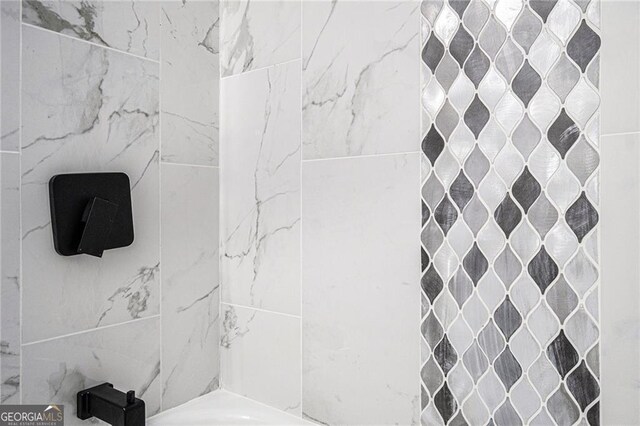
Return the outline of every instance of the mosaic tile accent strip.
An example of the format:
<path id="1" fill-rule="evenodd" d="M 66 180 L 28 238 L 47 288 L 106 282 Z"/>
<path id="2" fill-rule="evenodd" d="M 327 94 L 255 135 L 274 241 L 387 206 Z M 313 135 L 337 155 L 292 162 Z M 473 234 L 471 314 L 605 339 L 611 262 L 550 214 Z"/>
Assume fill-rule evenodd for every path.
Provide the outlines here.
<path id="1" fill-rule="evenodd" d="M 422 250 L 422 323 L 421 419 L 423 424 L 489 424 L 502 425 L 537 424 L 599 424 L 598 204 L 599 126 L 599 0 L 492 1 L 428 0 L 422 2 Z"/>

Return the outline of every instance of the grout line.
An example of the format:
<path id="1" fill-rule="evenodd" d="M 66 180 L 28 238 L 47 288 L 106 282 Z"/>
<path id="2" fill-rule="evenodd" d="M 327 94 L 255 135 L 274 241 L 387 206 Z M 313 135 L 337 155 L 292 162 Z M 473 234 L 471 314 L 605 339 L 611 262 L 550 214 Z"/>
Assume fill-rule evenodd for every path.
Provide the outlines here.
<path id="1" fill-rule="evenodd" d="M 293 62 L 299 61 L 303 62 L 301 57 L 277 63 L 258 68 L 227 76 L 220 76 L 221 81 L 224 80 L 235 78 L 253 73 L 259 71 L 263 71 L 272 68 L 289 64 Z"/>
<path id="2" fill-rule="evenodd" d="M 234 307 L 242 308 L 261 312 L 266 313 L 285 316 L 297 319 L 300 319 L 301 317 L 297 315 L 279 312 L 274 311 L 261 308 L 259 308 L 238 304 L 221 301 L 221 304 L 228 305 Z"/>
<path id="3" fill-rule="evenodd" d="M 5 150 L 1 150 L 0 148 L 0 154 L 21 154 L 20 149 L 16 150 L 18 151 Z M 18 138 L 19 142 L 21 138 L 19 136 Z M 20 125 L 21 127 L 21 124 Z"/>
<path id="4" fill-rule="evenodd" d="M 23 362 L 23 349 L 22 345 L 24 340 L 23 335 L 24 326 L 23 321 L 23 286 L 24 282 L 23 277 L 23 233 L 22 208 L 23 204 L 22 199 L 22 160 L 23 126 L 23 101 L 22 97 L 23 87 L 23 81 L 22 77 L 23 69 L 23 33 L 22 22 L 23 4 L 20 0 L 18 23 L 19 53 L 19 84 L 18 109 L 19 119 L 18 152 L 20 153 L 19 164 L 19 176 L 18 180 L 19 190 L 19 204 L 18 208 L 19 214 L 19 245 L 18 243 L 19 275 L 18 279 L 19 287 L 19 319 L 18 323 L 19 331 L 18 335 L 19 345 L 19 379 L 18 401 L 21 405 L 24 399 Z"/>
<path id="5" fill-rule="evenodd" d="M 299 371 L 300 377 L 299 384 L 300 388 L 299 407 L 299 414 L 302 419 L 304 409 L 303 402 L 304 390 L 303 367 L 304 353 L 303 334 L 303 268 L 303 232 L 304 228 L 303 213 L 303 195 L 302 190 L 303 186 L 302 175 L 303 170 L 302 161 L 304 155 L 303 150 L 303 136 L 304 132 L 303 117 L 304 68 L 304 54 L 303 50 L 304 42 L 303 38 L 304 34 L 303 28 L 304 22 L 304 1 L 300 0 L 300 58 L 301 58 L 299 71 L 300 75 L 299 112 L 300 116 L 299 140 L 300 146 L 299 183 L 298 197 L 299 195 L 299 213 L 300 217 L 299 236 L 299 257 L 298 261 L 299 265 L 299 310 L 300 314 L 299 331 L 299 339 L 300 343 L 299 354 Z"/>
<path id="6" fill-rule="evenodd" d="M 221 341 L 224 330 L 222 314 L 222 306 L 223 288 L 222 271 L 223 263 L 222 259 L 224 246 L 222 235 L 224 222 L 223 217 L 223 194 L 222 187 L 223 173 L 221 167 L 222 163 L 224 142 L 222 138 L 223 115 L 222 100 L 222 52 L 220 40 L 224 22 L 222 11 L 223 7 L 223 1 L 218 1 L 218 19 L 219 23 L 218 32 L 218 127 L 218 224 L 218 270 L 217 283 L 219 288 L 218 293 L 218 351 L 216 360 L 218 367 L 218 389 L 224 389 L 223 383 L 222 348 Z"/>
<path id="7" fill-rule="evenodd" d="M 160 61 L 135 54 L 108 46 L 100 44 L 65 34 L 32 24 L 24 22 L 23 21 L 21 26 L 31 28 L 59 36 L 63 38 L 80 42 L 88 44 L 92 46 L 102 48 L 110 51 L 119 53 L 139 59 L 151 62 L 159 65 Z"/>
<path id="8" fill-rule="evenodd" d="M 625 132 L 613 133 L 601 133 L 600 136 L 601 139 L 606 137 L 617 136 L 635 135 L 640 134 L 640 130 L 636 131 Z M 599 146 L 600 150 L 602 149 L 601 145 L 600 147 Z"/>
<path id="9" fill-rule="evenodd" d="M 164 161 L 160 161 L 161 166 L 162 165 L 172 166 L 183 167 L 194 167 L 210 169 L 220 169 L 219 165 L 214 166 L 206 165 L 191 164 L 185 163 L 180 163 Z M 160 137 L 161 135 L 161 130 L 160 132 Z"/>
<path id="10" fill-rule="evenodd" d="M 418 174 L 417 191 L 418 225 L 416 255 L 418 259 L 417 282 L 413 284 L 416 285 L 417 323 L 416 330 L 417 360 L 416 376 L 417 384 L 416 392 L 417 398 L 417 418 L 419 424 L 422 412 L 422 379 L 421 375 L 422 367 L 422 291 L 421 285 L 422 269 L 422 261 L 421 257 L 422 243 L 422 187 L 423 183 L 422 168 L 422 157 L 418 154 L 417 159 Z M 422 62 L 421 55 L 423 34 L 422 33 L 422 13 L 418 4 L 417 13 L 417 19 L 418 41 L 415 55 L 418 59 L 418 63 L 416 68 L 418 85 L 416 111 L 418 118 L 418 136 L 417 140 L 420 154 L 422 154 L 420 143 L 422 138 L 423 128 L 422 99 Z"/>
<path id="11" fill-rule="evenodd" d="M 97 327 L 90 329 L 70 333 L 48 338 L 38 340 L 26 343 L 22 343 L 21 347 L 24 348 L 25 347 L 57 340 L 74 336 L 79 335 L 86 334 L 94 332 L 121 326 L 134 323 L 160 318 L 160 314 L 156 314 L 154 315 L 142 318 L 137 318 L 130 320 L 113 324 Z"/>
<path id="12" fill-rule="evenodd" d="M 598 358 L 597 363 L 598 372 L 595 376 L 600 390 L 598 397 L 594 399 L 600 408 L 598 419 L 601 423 L 603 419 L 602 403 L 603 401 L 603 353 L 602 353 L 604 337 L 602 301 L 602 286 L 603 270 L 602 247 L 602 227 L 603 223 L 602 216 L 604 206 L 602 200 L 602 165 L 603 143 L 605 135 L 602 131 L 602 114 L 604 109 L 602 84 L 604 80 L 603 78 L 602 55 L 604 42 L 602 43 L 598 52 L 597 56 L 599 75 L 596 88 L 599 99 L 599 104 L 596 112 L 599 117 L 598 136 L 596 149 L 598 162 L 595 172 L 595 177 L 597 180 L 597 206 L 594 206 L 599 216 L 596 232 L 597 243 L 596 244 L 596 250 L 597 262 L 595 262 L 597 273 L 597 277 L 594 284 L 598 299 L 596 324 L 597 336 L 594 343 L 598 346 L 597 354 Z M 598 1 L 598 14 L 599 20 L 597 32 L 602 42 L 604 41 L 602 23 L 602 3 Z M 593 349 L 593 347 L 584 352 L 588 355 Z M 585 307 L 585 311 L 591 316 L 591 312 Z M 593 406 L 587 410 L 592 410 Z"/>
<path id="13" fill-rule="evenodd" d="M 543 303 L 547 303 L 545 301 L 544 295 L 538 302 L 530 311 L 528 317 L 523 315 L 523 324 L 527 323 L 526 328 L 529 329 L 528 321 L 532 318 L 532 312 L 537 309 L 541 306 L 543 306 Z M 593 295 L 594 289 L 595 288 L 591 287 L 579 300 L 584 301 L 589 298 L 592 293 Z M 541 398 L 542 402 L 542 407 L 535 412 L 537 413 L 540 409 L 544 410 L 544 406 L 546 406 L 547 402 L 546 398 L 543 397 Z M 434 168 L 430 167 L 429 170 L 429 174 L 433 174 L 438 177 L 439 180 L 440 178 Z M 588 349 L 585 353 L 589 353 L 590 351 L 597 342 L 594 342 Z M 577 247 L 586 247 L 587 242 L 582 242 L 584 243 L 580 243 Z M 434 303 L 430 303 L 430 306 L 429 308 L 432 313 L 435 305 Z M 593 260 L 589 252 L 585 251 L 586 254 L 589 260 Z M 587 309 L 587 313 L 591 319 L 592 318 L 593 318 L 591 311 Z M 589 404 L 589 409 L 596 403 L 597 403 L 597 400 Z M 462 316 L 462 310 L 460 310 L 456 317 L 459 318 L 458 315 Z M 536 337 L 535 336 L 535 340 L 539 345 L 540 341 L 537 337 Z M 581 411 L 581 416 L 586 414 L 586 410 Z M 599 290 L 601 288 L 598 280 L 598 284 L 594 284 L 594 286 L 597 285 Z M 560 324 L 560 329 L 564 329 L 565 325 Z M 485 302 L 481 300 L 483 306 L 488 306 Z M 561 387 L 563 382 L 564 384 L 564 380 L 563 379 L 561 382 L 560 380 L 560 385 Z M 510 239 L 508 238 L 507 237 L 506 243 L 508 244 Z M 599 267 L 599 261 L 597 262 L 593 262 L 598 265 L 598 269 Z M 584 191 L 586 186 L 586 185 L 583 185 L 582 186 Z M 507 397 L 509 397 L 510 393 L 511 392 L 507 392 Z M 545 86 L 548 85 L 548 81 L 547 83 L 545 79 Z M 442 297 L 443 296 L 439 295 L 437 297 L 438 299 Z M 502 176 L 500 180 L 504 182 L 504 178 L 503 179 Z M 433 264 L 433 258 L 430 262 L 430 264 Z M 575 397 L 571 399 L 576 402 Z M 493 316 L 490 316 L 490 322 L 493 317 Z M 541 344 L 542 347 L 546 346 L 545 344 Z M 522 274 L 527 274 L 523 270 Z M 507 188 L 511 186 L 506 184 Z M 548 356 L 544 355 L 547 360 Z M 457 261 L 461 262 L 461 258 Z M 465 400 L 465 401 L 468 400 L 468 396 Z M 462 401 L 458 401 L 461 403 L 460 406 L 462 403 Z M 492 169 L 494 169 L 494 166 L 492 166 Z M 545 242 L 541 242 L 542 245 Z M 590 367 L 589 366 L 590 371 L 592 371 Z M 519 379 L 518 382 L 522 382 Z M 536 391 L 536 394 L 540 393 Z M 587 185 L 590 185 L 589 184 L 587 181 Z M 429 353 L 433 352 L 431 350 Z M 591 177 L 591 179 L 595 178 Z M 562 269 L 564 270 L 564 266 Z M 492 412 L 495 411 L 494 409 Z M 588 80 L 587 83 L 589 83 Z M 526 214 L 525 217 L 527 217 Z M 506 293 L 509 294 L 509 292 Z M 491 311 L 490 308 L 489 311 Z M 467 325 L 469 325 L 468 322 Z M 474 292 L 475 294 L 475 289 Z M 437 299 L 436 302 L 437 304 Z M 467 303 L 469 302 L 464 302 Z M 597 325 L 597 320 L 596 323 Z M 474 387 L 475 389 L 475 384 Z"/>
<path id="14" fill-rule="evenodd" d="M 158 155 L 158 216 L 159 220 L 158 225 L 158 257 L 159 261 L 158 280 L 158 287 L 159 303 L 158 307 L 159 317 L 158 326 L 159 360 L 160 396 L 160 405 L 159 412 L 164 411 L 164 380 L 163 357 L 164 350 L 163 343 L 163 323 L 162 319 L 163 303 L 163 285 L 162 268 L 163 264 L 162 253 L 163 244 L 162 237 L 162 203 L 163 199 L 162 188 L 162 148 L 163 144 L 162 133 L 163 110 L 162 97 L 162 46 L 163 32 L 162 28 L 163 16 L 163 9 L 162 5 L 158 5 L 159 46 L 158 57 L 159 55 L 158 76 Z"/>
<path id="15" fill-rule="evenodd" d="M 308 163 L 324 161 L 341 160 L 357 159 L 364 158 L 379 157 L 392 156 L 396 156 L 414 154 L 419 154 L 421 153 L 421 150 L 392 153 L 368 154 L 362 155 L 350 156 L 336 157 L 322 158 L 302 160 L 302 163 Z"/>

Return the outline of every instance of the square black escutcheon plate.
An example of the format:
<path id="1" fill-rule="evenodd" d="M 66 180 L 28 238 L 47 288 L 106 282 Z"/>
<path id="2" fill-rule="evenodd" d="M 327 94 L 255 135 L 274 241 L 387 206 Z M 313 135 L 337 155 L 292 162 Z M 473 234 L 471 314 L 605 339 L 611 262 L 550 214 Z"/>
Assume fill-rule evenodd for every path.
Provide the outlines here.
<path id="1" fill-rule="evenodd" d="M 56 252 L 64 256 L 86 254 L 101 257 L 104 250 L 130 246 L 133 242 L 134 236 L 129 176 L 120 172 L 106 172 L 104 173 L 81 173 L 56 175 L 51 178 L 49 184 L 50 205 L 54 244 Z"/>

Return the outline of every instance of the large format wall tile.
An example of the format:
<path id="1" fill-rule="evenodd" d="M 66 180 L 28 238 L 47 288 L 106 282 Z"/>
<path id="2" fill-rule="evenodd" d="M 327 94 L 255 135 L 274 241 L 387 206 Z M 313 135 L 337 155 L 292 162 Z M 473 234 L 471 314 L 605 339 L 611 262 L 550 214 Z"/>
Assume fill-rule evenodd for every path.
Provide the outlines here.
<path id="1" fill-rule="evenodd" d="M 213 166 L 218 164 L 219 50 L 218 46 L 219 28 L 218 1 L 200 1 L 190 2 L 170 1 L 162 3 L 162 60 L 161 64 L 162 160 L 170 162 Z"/>
<path id="2" fill-rule="evenodd" d="M 296 317 L 222 304 L 221 368 L 223 388 L 296 415 L 300 415 L 300 388 L 301 384 L 300 369 L 300 319 Z"/>
<path id="3" fill-rule="evenodd" d="M 217 388 L 219 380 L 219 305 L 218 262 L 218 168 L 213 168 L 162 164 L 161 169 L 161 230 L 162 294 L 163 410 L 172 407 Z"/>
<path id="4" fill-rule="evenodd" d="M 222 22 L 220 38 L 221 58 L 220 63 L 222 75 L 224 77 L 293 60 L 300 58 L 301 30 L 301 0 L 223 0 L 220 5 Z"/>
<path id="5" fill-rule="evenodd" d="M 147 61 L 30 27 L 23 28 L 23 131 L 22 148 L 23 338 L 27 342 L 157 314 L 159 310 L 158 283 L 159 262 L 158 95 L 158 65 Z M 101 259 L 87 256 L 63 257 L 55 253 L 52 241 L 48 196 L 48 181 L 56 173 L 106 171 L 125 171 L 131 180 L 135 241 L 130 247 L 106 252 Z"/>
<path id="6" fill-rule="evenodd" d="M 41 404 L 56 403 L 65 405 L 65 425 L 83 425 L 87 423 L 75 417 L 76 393 L 80 390 L 106 382 L 112 383 L 115 388 L 123 390 L 135 390 L 137 396 L 145 401 L 147 417 L 159 412 L 161 394 L 160 369 L 159 318 L 155 317 L 125 324 L 24 346 L 23 361 L 23 404 Z"/>
<path id="7" fill-rule="evenodd" d="M 128 1 L 109 1 L 91 0 L 87 1 L 67 0 L 23 0 L 23 22 L 35 25 L 73 37 L 81 39 L 155 60 L 159 60 L 160 30 L 159 2 L 155 1 L 136 0 Z"/>
<path id="8" fill-rule="evenodd" d="M 602 2 L 602 63 L 601 68 L 602 82 L 601 86 L 602 104 L 602 134 L 640 131 L 640 1 L 607 0 Z"/>
<path id="9" fill-rule="evenodd" d="M 419 151 L 419 4 L 415 2 L 342 2 L 312 1 L 303 3 L 303 157 L 307 159 Z"/>
<path id="10" fill-rule="evenodd" d="M 224 201 L 222 213 L 222 298 L 226 302 L 298 315 L 300 307 L 300 248 L 300 62 L 297 61 L 222 80 L 223 96 L 221 138 L 225 143 L 222 153 L 222 197 Z"/>
<path id="11" fill-rule="evenodd" d="M 303 231 L 302 235 L 303 259 L 303 415 L 323 423 L 334 424 L 417 424 L 419 416 L 419 378 L 417 374 L 419 363 L 419 257 L 417 251 L 419 244 L 419 153 L 361 158 L 303 162 Z"/>
<path id="12" fill-rule="evenodd" d="M 422 4 L 423 50 L 422 233 L 422 423 L 427 424 L 486 424 L 490 420 L 497 425 L 534 424 L 599 424 L 599 293 L 598 289 L 599 153 L 599 2 L 499 0 L 493 3 L 425 0 Z"/>
<path id="13" fill-rule="evenodd" d="M 20 368 L 20 200 L 20 158 L 18 153 L 1 153 L 0 158 L 0 269 L 1 277 L 0 304 L 0 403 L 19 404 Z"/>
<path id="14" fill-rule="evenodd" d="M 602 424 L 629 425 L 640 424 L 640 327 L 640 266 L 640 232 L 638 219 L 640 215 L 640 133 L 626 135 L 602 136 L 601 141 L 602 163 L 601 203 L 602 207 L 602 281 L 605 285 L 602 290 L 602 402 Z M 614 105 L 604 104 L 603 109 L 616 107 Z"/>
<path id="15" fill-rule="evenodd" d="M 20 103 L 19 89 L 20 69 L 20 0 L 3 0 L 0 4 L 0 119 L 0 151 L 19 151 Z"/>

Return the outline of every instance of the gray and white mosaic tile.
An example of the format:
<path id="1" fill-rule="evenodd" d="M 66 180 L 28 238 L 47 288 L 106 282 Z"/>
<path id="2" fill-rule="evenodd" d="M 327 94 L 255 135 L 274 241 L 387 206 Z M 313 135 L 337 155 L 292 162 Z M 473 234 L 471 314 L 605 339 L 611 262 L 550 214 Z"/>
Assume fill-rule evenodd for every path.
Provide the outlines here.
<path id="1" fill-rule="evenodd" d="M 422 424 L 599 424 L 598 300 L 598 204 L 599 126 L 598 57 L 599 45 L 599 1 L 484 1 L 426 0 L 422 2 L 422 181 Z"/>

